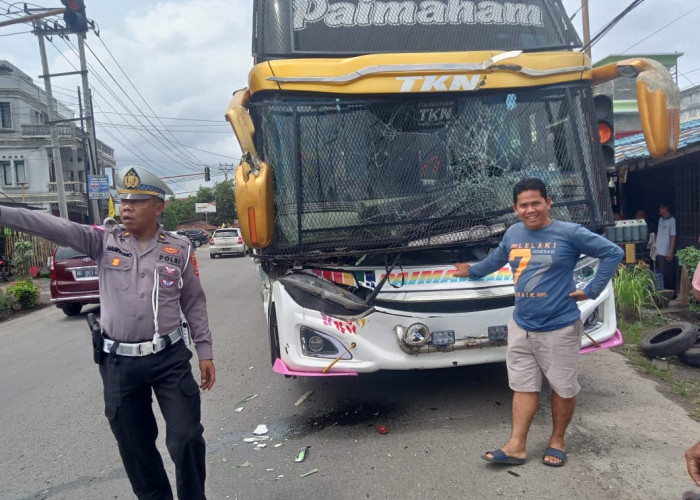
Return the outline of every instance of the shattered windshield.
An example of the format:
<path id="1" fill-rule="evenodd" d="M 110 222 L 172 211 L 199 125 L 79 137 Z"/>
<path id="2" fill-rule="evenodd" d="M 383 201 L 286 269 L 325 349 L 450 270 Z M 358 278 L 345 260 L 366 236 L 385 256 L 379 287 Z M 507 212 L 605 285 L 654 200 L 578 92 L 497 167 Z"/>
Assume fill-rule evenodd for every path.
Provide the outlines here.
<path id="1" fill-rule="evenodd" d="M 606 181 L 592 123 L 592 98 L 586 86 L 568 86 L 556 88 L 493 93 L 414 96 L 410 99 L 380 97 L 372 99 L 272 96 L 251 105 L 264 160 L 273 166 L 276 232 L 272 248 L 294 252 L 312 249 L 374 249 L 390 247 L 423 246 L 477 240 L 494 233 L 494 227 L 503 227 L 516 221 L 511 209 L 513 184 L 528 176 L 544 179 L 554 200 L 553 217 L 598 228 L 611 220 Z"/>

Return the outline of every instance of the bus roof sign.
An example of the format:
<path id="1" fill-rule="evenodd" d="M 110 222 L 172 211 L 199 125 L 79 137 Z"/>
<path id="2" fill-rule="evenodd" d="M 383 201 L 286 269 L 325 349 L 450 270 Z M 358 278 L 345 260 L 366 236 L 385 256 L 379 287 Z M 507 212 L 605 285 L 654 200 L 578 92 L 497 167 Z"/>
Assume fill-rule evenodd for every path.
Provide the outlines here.
<path id="1" fill-rule="evenodd" d="M 376 0 L 256 0 L 254 13 L 255 35 L 253 46 L 256 62 L 278 57 L 295 57 L 351 55 L 374 53 L 418 52 L 446 52 L 470 50 L 536 50 L 569 49 L 581 46 L 580 40 L 569 20 L 559 0 L 427 0 L 406 0 L 398 1 Z"/>

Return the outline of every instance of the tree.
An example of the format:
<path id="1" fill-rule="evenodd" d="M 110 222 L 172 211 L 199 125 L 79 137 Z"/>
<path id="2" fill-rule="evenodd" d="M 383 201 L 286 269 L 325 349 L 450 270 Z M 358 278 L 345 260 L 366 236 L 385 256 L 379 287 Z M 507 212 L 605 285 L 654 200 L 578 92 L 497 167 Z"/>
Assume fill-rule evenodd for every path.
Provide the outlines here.
<path id="1" fill-rule="evenodd" d="M 215 183 L 214 190 L 216 205 L 216 211 L 214 219 L 217 225 L 220 225 L 225 222 L 230 225 L 237 218 L 235 205 L 234 182 L 233 180 L 228 180 Z"/>
<path id="2" fill-rule="evenodd" d="M 185 220 L 191 220 L 196 217 L 195 206 L 195 202 L 194 198 L 178 199 L 173 196 L 169 200 L 169 204 L 165 209 L 163 215 L 164 225 L 166 230 L 175 230 L 180 221 Z"/>
<path id="3" fill-rule="evenodd" d="M 196 194 L 195 198 L 197 203 L 207 203 L 211 202 L 215 200 L 215 196 L 214 189 L 210 187 L 200 186 Z"/>

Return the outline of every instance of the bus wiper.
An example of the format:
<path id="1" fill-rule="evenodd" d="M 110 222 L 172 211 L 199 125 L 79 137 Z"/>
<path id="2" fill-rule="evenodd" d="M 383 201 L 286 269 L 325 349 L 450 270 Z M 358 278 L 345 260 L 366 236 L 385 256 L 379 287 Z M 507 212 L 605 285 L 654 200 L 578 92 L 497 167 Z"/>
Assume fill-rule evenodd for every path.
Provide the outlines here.
<path id="1" fill-rule="evenodd" d="M 386 271 L 384 276 L 377 285 L 370 295 L 366 298 L 365 303 L 368 307 L 371 307 L 379 292 L 382 287 L 386 282 L 397 263 L 402 254 L 400 252 L 395 258 L 390 268 L 384 270 Z"/>

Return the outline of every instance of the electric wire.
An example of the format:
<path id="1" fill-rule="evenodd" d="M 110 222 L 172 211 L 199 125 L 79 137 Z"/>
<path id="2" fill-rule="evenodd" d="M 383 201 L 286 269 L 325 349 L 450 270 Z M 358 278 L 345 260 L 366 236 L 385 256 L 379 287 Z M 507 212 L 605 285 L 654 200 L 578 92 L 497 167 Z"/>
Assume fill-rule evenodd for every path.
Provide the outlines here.
<path id="1" fill-rule="evenodd" d="M 588 43 L 584 45 L 581 49 L 581 51 L 585 51 L 592 47 L 596 43 L 616 25 L 630 12 L 637 7 L 642 4 L 645 0 L 633 0 L 626 8 L 612 19 L 609 23 L 599 30 L 596 34 L 592 36 Z"/>
<path id="2" fill-rule="evenodd" d="M 149 111 L 154 114 L 161 125 L 179 145 L 184 146 L 175 137 L 156 114 L 129 77 L 114 56 L 101 37 L 98 37 L 102 45 L 131 86 L 135 90 L 137 94 L 145 104 Z M 191 158 L 196 162 L 200 161 L 185 148 L 184 151 L 191 156 Z M 96 55 L 87 44 L 86 45 L 96 58 Z M 151 123 L 149 118 L 147 118 L 145 114 L 142 115 Z M 160 129 L 157 129 L 161 134 Z"/>

